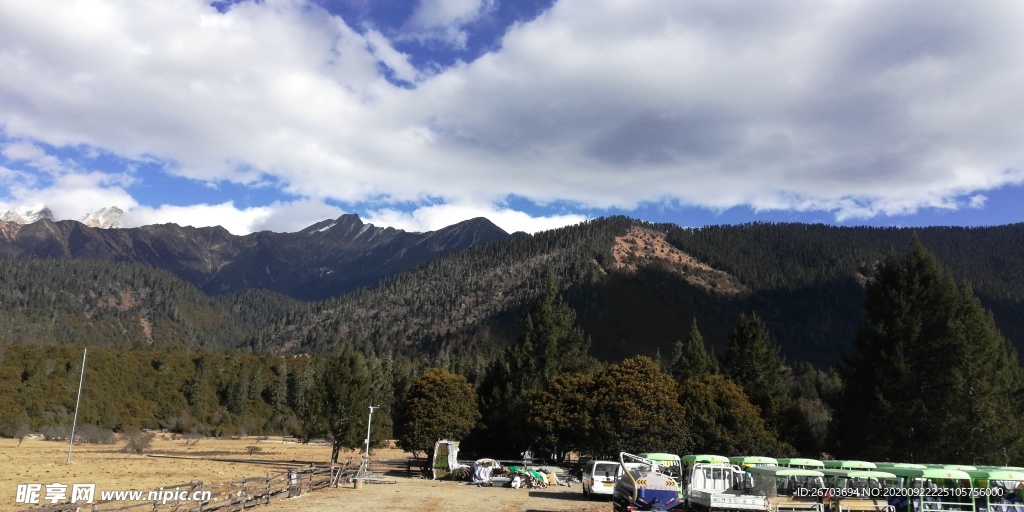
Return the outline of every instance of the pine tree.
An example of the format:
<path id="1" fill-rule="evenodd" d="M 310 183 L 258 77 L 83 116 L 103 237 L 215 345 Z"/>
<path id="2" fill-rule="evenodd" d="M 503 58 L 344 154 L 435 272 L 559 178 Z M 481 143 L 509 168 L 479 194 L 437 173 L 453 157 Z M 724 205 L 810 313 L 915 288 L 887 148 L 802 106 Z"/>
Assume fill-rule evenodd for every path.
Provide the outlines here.
<path id="1" fill-rule="evenodd" d="M 949 274 L 915 237 L 905 260 L 891 255 L 878 265 L 875 278 L 867 284 L 865 309 L 868 317 L 854 338 L 855 353 L 843 359 L 839 369 L 845 385 L 837 405 L 837 453 L 866 459 L 963 463 L 1005 464 L 1007 457 L 1021 454 L 1022 422 L 1013 404 L 1019 404 L 1022 376 L 1016 353 L 999 333 L 990 314 L 984 311 L 968 285 L 958 288 Z"/>
<path id="2" fill-rule="evenodd" d="M 679 341 L 675 344 L 672 361 L 671 373 L 677 382 L 682 383 L 691 378 L 700 379 L 718 373 L 719 369 L 717 363 L 711 354 L 706 349 L 703 337 L 698 329 L 696 317 L 692 321 L 690 332 L 685 342 Z"/>
<path id="3" fill-rule="evenodd" d="M 525 419 L 528 413 L 527 398 L 552 378 L 563 373 L 592 373 L 598 364 L 588 353 L 589 340 L 575 323 L 576 314 L 559 296 L 553 279 L 549 279 L 546 290 L 534 303 L 524 321 L 524 332 L 515 345 L 507 348 L 501 357 L 488 367 L 480 387 L 481 411 L 483 415 L 483 429 L 470 444 L 477 443 L 490 450 L 505 450 L 505 454 L 513 456 L 530 447 Z"/>
<path id="4" fill-rule="evenodd" d="M 340 353 L 326 360 L 321 368 L 314 369 L 304 391 L 304 397 L 298 412 L 304 432 L 303 440 L 324 437 L 332 446 L 331 463 L 336 463 L 341 447 L 357 448 L 361 443 L 369 406 L 378 404 L 371 404 L 372 384 L 363 357 L 350 345 L 345 345 Z"/>
<path id="5" fill-rule="evenodd" d="M 549 278 L 546 290 L 534 303 L 524 322 L 524 331 L 518 345 L 509 352 L 510 369 L 521 378 L 528 380 L 530 390 L 535 390 L 555 376 L 565 372 L 586 373 L 594 370 L 595 363 L 588 353 L 590 342 L 581 329 L 575 324 L 577 314 L 559 296 L 554 280 Z"/>
<path id="6" fill-rule="evenodd" d="M 783 375 L 783 364 L 780 354 L 780 347 L 772 341 L 768 330 L 763 320 L 754 313 L 749 316 L 741 315 L 735 328 L 729 337 L 729 343 L 722 362 L 724 373 L 733 381 L 741 386 L 753 404 L 761 408 L 762 413 L 769 424 L 774 424 L 779 414 L 788 403 L 788 394 Z"/>

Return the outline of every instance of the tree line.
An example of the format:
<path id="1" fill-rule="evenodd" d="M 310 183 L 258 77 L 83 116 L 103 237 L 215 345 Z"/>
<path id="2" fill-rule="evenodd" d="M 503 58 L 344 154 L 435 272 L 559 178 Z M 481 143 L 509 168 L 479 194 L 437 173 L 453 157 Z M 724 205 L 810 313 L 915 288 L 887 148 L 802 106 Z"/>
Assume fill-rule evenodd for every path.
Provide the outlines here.
<path id="1" fill-rule="evenodd" d="M 831 372 L 822 372 L 807 364 L 787 367 L 763 320 L 755 314 L 741 316 L 730 334 L 727 349 L 720 359 L 708 353 L 695 319 L 686 341 L 679 341 L 667 366 L 642 355 L 603 367 L 586 356 L 587 339 L 574 323 L 574 313 L 548 289 L 529 312 L 523 336 L 490 365 L 476 392 L 457 375 L 433 374 L 429 383 L 414 382 L 436 390 L 423 396 L 445 396 L 444 401 L 417 404 L 421 417 L 397 430 L 406 448 L 425 450 L 439 437 L 466 438 L 466 448 L 488 447 L 490 453 L 514 457 L 518 450 L 534 449 L 560 457 L 567 451 L 606 457 L 619 451 L 824 456 L 825 451 L 837 457 L 863 460 L 1007 465 L 1024 457 L 1024 419 L 1014 412 L 1024 394 L 1024 374 L 1015 348 L 999 333 L 992 314 L 984 309 L 968 284 L 957 285 L 951 273 L 915 237 L 905 257 L 891 254 L 875 266 L 874 278 L 866 284 L 865 319 L 856 332 L 853 351 Z M 471 429 L 466 423 L 447 423 L 457 414 L 444 412 L 454 394 L 462 397 L 457 404 L 478 403 L 481 422 Z M 475 417 L 477 411 L 461 411 L 459 418 Z"/>
<path id="2" fill-rule="evenodd" d="M 1014 407 L 1024 395 L 1024 380 L 1017 353 L 966 282 L 961 283 L 916 239 L 904 256 L 892 254 L 874 265 L 865 287 L 864 320 L 857 328 L 850 353 L 828 371 L 805 362 L 787 361 L 765 320 L 753 311 L 738 316 L 719 355 L 705 342 L 700 318 L 691 318 L 688 336 L 675 341 L 671 355 L 634 356 L 608 364 L 591 356 L 591 340 L 552 277 L 529 306 L 517 340 L 489 358 L 436 357 L 415 359 L 345 343 L 331 353 L 303 356 L 176 350 L 163 348 L 91 349 L 79 422 L 114 429 L 136 426 L 218 435 L 278 433 L 331 440 L 335 457 L 340 449 L 361 447 L 369 405 L 381 407 L 374 416 L 375 438 L 397 437 L 408 450 L 427 451 L 438 438 L 462 438 L 465 450 L 496 458 L 517 457 L 527 450 L 559 457 L 570 451 L 605 457 L 621 450 L 817 456 L 824 452 L 848 459 L 1005 464 L 1024 456 L 1024 426 Z M 80 347 L 5 344 L 0 347 L 0 433 L 68 424 L 80 367 Z"/>
<path id="3" fill-rule="evenodd" d="M 1024 225 L 977 228 L 844 228 L 822 225 L 757 223 L 744 225 L 689 228 L 612 216 L 533 235 L 521 235 L 449 254 L 341 297 L 307 304 L 260 288 L 212 298 L 169 273 L 135 264 L 79 260 L 4 260 L 0 268 L 0 338 L 2 342 L 130 347 L 154 346 L 209 350 L 243 349 L 255 352 L 326 353 L 352 343 L 360 353 L 399 354 L 415 359 L 447 358 L 455 365 L 481 374 L 487 363 L 522 333 L 523 319 L 533 300 L 545 290 L 549 275 L 592 339 L 591 354 L 604 361 L 617 361 L 638 353 L 652 357 L 671 351 L 672 343 L 696 316 L 709 347 L 723 354 L 729 333 L 739 315 L 757 312 L 781 343 L 784 357 L 826 368 L 834 364 L 865 318 L 863 284 L 886 254 L 907 245 L 914 231 L 959 280 L 968 280 L 985 307 L 994 312 L 1002 333 L 1020 348 L 1024 346 L 1024 264 Z M 745 295 L 724 295 L 689 285 L 682 274 L 697 270 L 662 267 L 651 261 L 630 272 L 613 270 L 613 242 L 634 228 L 662 233 L 672 246 L 729 275 L 728 280 L 743 283 Z"/>

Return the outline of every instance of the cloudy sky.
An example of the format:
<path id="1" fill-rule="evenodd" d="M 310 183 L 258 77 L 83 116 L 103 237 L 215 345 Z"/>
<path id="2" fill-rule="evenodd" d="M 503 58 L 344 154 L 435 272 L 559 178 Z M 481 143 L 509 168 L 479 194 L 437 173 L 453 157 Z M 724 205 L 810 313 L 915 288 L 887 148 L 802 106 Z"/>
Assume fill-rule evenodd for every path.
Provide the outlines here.
<path id="1" fill-rule="evenodd" d="M 223 225 L 238 235 L 259 230 L 292 231 L 349 212 L 375 224 L 423 232 L 482 215 L 509 231 L 538 231 L 612 213 L 687 226 L 755 221 L 827 222 L 842 225 L 989 225 L 1024 221 L 1024 12 L 1024 2 L 1008 1 L 882 0 L 275 0 L 233 2 L 200 0 L 0 0 L 0 209 L 45 203 L 60 220 L 114 205 L 127 211 L 129 224 Z"/>

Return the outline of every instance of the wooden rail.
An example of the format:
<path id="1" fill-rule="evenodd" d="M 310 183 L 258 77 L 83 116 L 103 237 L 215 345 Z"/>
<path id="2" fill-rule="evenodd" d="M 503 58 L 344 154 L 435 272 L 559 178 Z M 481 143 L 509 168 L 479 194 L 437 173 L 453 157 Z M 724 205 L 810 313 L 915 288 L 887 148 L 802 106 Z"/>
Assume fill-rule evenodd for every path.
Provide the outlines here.
<path id="1" fill-rule="evenodd" d="M 93 503 L 65 503 L 27 509 L 33 512 L 114 512 L 131 510 L 144 511 L 210 512 L 214 511 L 233 512 L 267 504 L 282 498 L 294 496 L 324 488 L 336 481 L 343 481 L 355 474 L 356 467 L 346 462 L 339 467 L 319 466 L 312 465 L 304 468 L 294 468 L 280 473 L 268 473 L 261 477 L 243 476 L 241 480 L 209 484 L 193 482 L 161 487 L 152 491 L 158 499 L 149 501 L 150 491 L 141 491 L 147 500 L 130 503 L 123 501 L 98 501 L 100 490 L 96 490 Z M 186 492 L 187 500 L 160 500 L 162 491 Z M 192 501 L 192 497 L 205 496 L 200 493 L 208 493 L 209 499 Z"/>

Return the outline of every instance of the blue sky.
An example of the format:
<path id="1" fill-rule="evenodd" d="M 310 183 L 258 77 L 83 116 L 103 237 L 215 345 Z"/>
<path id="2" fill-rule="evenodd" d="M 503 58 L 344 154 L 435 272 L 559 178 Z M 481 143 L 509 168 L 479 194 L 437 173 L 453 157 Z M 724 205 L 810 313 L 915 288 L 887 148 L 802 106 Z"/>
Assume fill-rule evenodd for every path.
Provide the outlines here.
<path id="1" fill-rule="evenodd" d="M 418 232 L 484 215 L 508 231 L 538 231 L 612 213 L 687 226 L 758 221 L 887 226 L 994 225 L 1024 221 L 1024 51 L 1024 3 L 1009 1 L 774 0 L 766 3 L 729 0 L 280 0 L 217 2 L 197 0 L 36 0 L 0 2 L 0 210 L 46 204 L 58 219 L 73 219 L 110 205 L 126 210 L 128 226 L 170 222 L 193 226 L 222 225 L 238 235 L 260 230 L 295 231 L 320 220 L 354 212 L 368 222 Z"/>

